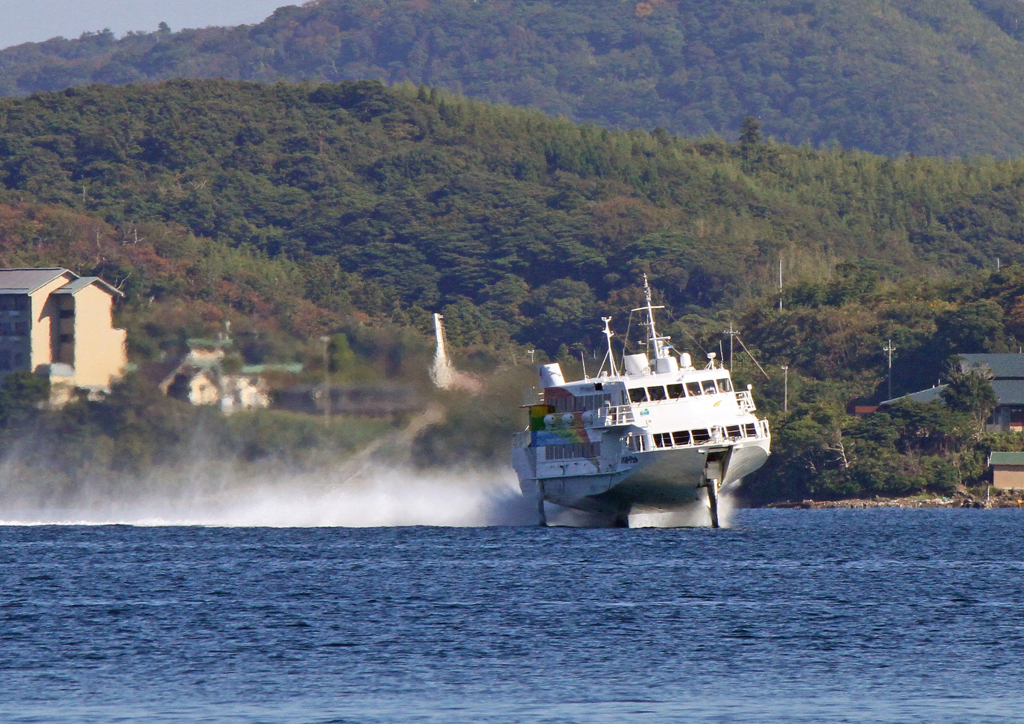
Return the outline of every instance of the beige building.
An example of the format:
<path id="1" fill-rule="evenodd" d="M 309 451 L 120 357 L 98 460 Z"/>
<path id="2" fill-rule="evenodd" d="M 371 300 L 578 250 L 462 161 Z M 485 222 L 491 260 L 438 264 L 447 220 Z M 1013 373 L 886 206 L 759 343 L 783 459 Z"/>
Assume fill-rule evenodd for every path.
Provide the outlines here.
<path id="1" fill-rule="evenodd" d="M 194 405 L 217 405 L 227 414 L 239 410 L 250 410 L 269 407 L 271 402 L 268 383 L 260 375 L 251 373 L 227 374 L 221 366 L 224 358 L 223 345 L 230 344 L 230 340 L 219 340 L 210 347 L 197 344 L 192 346 L 189 353 L 166 373 L 159 385 L 162 392 L 167 395 Z"/>
<path id="2" fill-rule="evenodd" d="M 989 458 L 989 465 L 992 471 L 993 487 L 1000 489 L 1024 489 L 1024 452 L 991 452 Z"/>
<path id="3" fill-rule="evenodd" d="M 112 311 L 114 298 L 123 296 L 121 292 L 97 277 L 81 277 L 64 268 L 39 268 L 35 269 L 0 269 L 0 379 L 11 371 L 27 370 L 49 377 L 55 401 L 66 399 L 74 388 L 83 388 L 92 392 L 107 391 L 113 380 L 121 376 L 127 363 L 125 330 L 113 328 Z"/>

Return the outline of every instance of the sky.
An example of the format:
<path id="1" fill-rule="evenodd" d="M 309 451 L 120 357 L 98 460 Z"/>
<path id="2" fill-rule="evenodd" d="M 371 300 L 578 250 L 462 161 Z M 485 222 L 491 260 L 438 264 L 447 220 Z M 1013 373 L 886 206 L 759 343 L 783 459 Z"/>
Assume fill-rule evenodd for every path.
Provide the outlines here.
<path id="1" fill-rule="evenodd" d="M 108 28 L 120 37 L 130 30 L 153 32 L 162 20 L 173 30 L 211 26 L 250 24 L 260 22 L 280 6 L 301 4 L 301 0 L 0 0 L 0 48 L 27 42 L 38 42 L 57 36 L 76 38 L 86 31 L 97 31 Z"/>

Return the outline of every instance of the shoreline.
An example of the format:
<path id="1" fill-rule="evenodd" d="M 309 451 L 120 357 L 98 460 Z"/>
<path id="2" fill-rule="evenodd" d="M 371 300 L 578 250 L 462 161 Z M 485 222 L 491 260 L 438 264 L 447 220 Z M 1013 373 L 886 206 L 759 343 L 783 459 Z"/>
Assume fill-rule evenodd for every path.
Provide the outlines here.
<path id="1" fill-rule="evenodd" d="M 1001 491 L 985 496 L 976 496 L 965 493 L 959 493 L 949 497 L 937 496 L 927 497 L 917 496 L 901 498 L 884 498 L 877 496 L 870 499 L 825 500 L 821 501 L 807 499 L 800 501 L 784 501 L 753 507 L 787 509 L 866 509 L 889 508 L 961 508 L 984 509 L 1024 508 L 1024 491 L 1017 490 L 1009 491 Z"/>

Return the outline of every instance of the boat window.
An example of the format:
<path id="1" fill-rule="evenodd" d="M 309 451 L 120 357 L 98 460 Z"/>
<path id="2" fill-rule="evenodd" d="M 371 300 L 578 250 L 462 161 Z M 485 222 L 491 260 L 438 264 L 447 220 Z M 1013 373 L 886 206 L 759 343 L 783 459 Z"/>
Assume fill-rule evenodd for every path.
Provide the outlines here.
<path id="1" fill-rule="evenodd" d="M 639 387 L 641 388 L 634 388 L 629 390 L 629 396 L 632 403 L 641 403 L 647 401 L 647 396 L 645 388 Z"/>
<path id="2" fill-rule="evenodd" d="M 692 431 L 692 439 L 694 444 L 702 444 L 708 442 L 711 438 L 708 429 L 697 429 Z"/>
<path id="3" fill-rule="evenodd" d="M 731 392 L 733 388 L 732 387 L 730 378 L 722 378 L 717 380 L 718 388 L 720 392 Z"/>
<path id="4" fill-rule="evenodd" d="M 671 433 L 656 433 L 653 435 L 655 446 L 659 448 L 672 447 L 672 440 Z"/>
<path id="5" fill-rule="evenodd" d="M 575 408 L 575 398 L 573 397 L 560 396 L 549 401 L 549 404 L 553 403 L 556 413 L 561 413 L 573 411 Z"/>
<path id="6" fill-rule="evenodd" d="M 600 456 L 600 442 L 594 443 L 573 443 L 561 445 L 553 445 L 545 447 L 545 460 L 549 461 L 554 460 L 560 460 L 580 458 L 595 458 Z"/>
<path id="7" fill-rule="evenodd" d="M 674 445 L 678 446 L 687 445 L 690 443 L 690 435 L 689 431 L 679 431 L 672 433 Z"/>
<path id="8" fill-rule="evenodd" d="M 658 401 L 667 399 L 665 388 L 661 386 L 647 388 L 648 394 L 651 401 Z"/>
<path id="9" fill-rule="evenodd" d="M 737 439 L 742 437 L 739 424 L 734 426 L 726 426 L 726 432 L 727 436 L 732 439 Z"/>
<path id="10" fill-rule="evenodd" d="M 746 436 L 751 437 L 756 437 L 757 433 L 756 428 L 754 423 L 744 423 L 744 429 Z"/>
<path id="11" fill-rule="evenodd" d="M 684 389 L 682 384 L 673 384 L 667 386 L 667 391 L 670 399 L 678 399 L 684 397 Z"/>
<path id="12" fill-rule="evenodd" d="M 715 384 L 713 380 L 703 380 L 702 385 L 704 394 L 716 394 Z"/>
<path id="13" fill-rule="evenodd" d="M 595 410 L 600 408 L 606 404 L 610 404 L 610 394 L 593 394 L 591 395 L 583 395 L 576 398 L 576 411 Z"/>
<path id="14" fill-rule="evenodd" d="M 687 396 L 698 396 L 702 394 L 700 382 L 687 382 L 686 384 Z"/>

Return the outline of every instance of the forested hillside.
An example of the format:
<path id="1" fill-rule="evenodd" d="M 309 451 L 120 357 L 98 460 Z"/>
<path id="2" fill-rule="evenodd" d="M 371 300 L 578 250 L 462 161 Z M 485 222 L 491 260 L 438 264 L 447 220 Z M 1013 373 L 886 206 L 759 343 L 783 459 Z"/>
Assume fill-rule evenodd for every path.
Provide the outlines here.
<path id="1" fill-rule="evenodd" d="M 686 136 L 720 135 L 734 139 L 745 115 L 755 115 L 774 138 L 791 143 L 832 144 L 889 154 L 1018 156 L 1024 153 L 1024 7 L 1018 0 L 579 0 L 482 0 L 318 0 L 283 8 L 259 25 L 172 32 L 167 28 L 115 38 L 109 31 L 0 50 L 0 94 L 19 95 L 97 82 L 118 84 L 182 77 L 329 81 L 369 79 L 423 83 L 488 101 L 530 106 L 577 120 L 615 128 L 661 128 Z"/>
<path id="2" fill-rule="evenodd" d="M 1022 259 L 1024 162 L 970 164 L 918 158 L 896 160 L 855 152 L 790 147 L 762 140 L 753 123 L 744 144 L 682 140 L 661 132 L 612 132 L 552 119 L 535 112 L 475 103 L 414 87 L 388 89 L 371 82 L 321 86 L 248 84 L 228 81 L 175 81 L 155 86 L 93 87 L 0 102 L 0 180 L 9 198 L 56 204 L 100 217 L 130 239 L 139 223 L 172 223 L 227 248 L 287 261 L 301 270 L 304 288 L 294 290 L 310 303 L 341 312 L 355 309 L 382 318 L 445 310 L 454 342 L 527 343 L 550 350 L 589 339 L 596 311 L 620 311 L 635 302 L 640 273 L 646 271 L 676 313 L 707 312 L 773 294 L 780 257 L 787 281 L 825 278 L 839 262 L 860 262 L 880 278 L 957 273 Z M 161 296 L 136 273 L 139 294 Z M 126 277 L 127 271 L 108 269 L 105 276 Z"/>
<path id="3" fill-rule="evenodd" d="M 729 322 L 772 379 L 766 379 L 745 355 L 734 362 L 739 383 L 756 382 L 758 401 L 776 425 L 776 455 L 749 489 L 761 499 L 901 491 L 978 481 L 989 439 L 979 436 L 975 419 L 934 409 L 890 416 L 888 426 L 863 426 L 845 412 L 850 399 L 885 397 L 883 342 L 895 343 L 894 394 L 918 389 L 952 373 L 946 359 L 955 352 L 1014 351 L 1024 343 L 1024 161 L 952 161 L 915 157 L 892 159 L 851 150 L 794 147 L 763 139 L 755 121 L 748 119 L 739 143 L 577 125 L 528 110 L 482 104 L 423 87 L 359 82 L 327 85 L 182 80 L 147 86 L 97 86 L 0 101 L 0 266 L 63 265 L 108 279 L 127 293 L 120 314 L 136 361 L 155 359 L 191 336 L 212 335 L 230 322 L 247 361 L 321 360 L 321 335 L 345 333 L 348 373 L 424 379 L 432 311 L 444 312 L 451 343 L 465 364 L 471 351 L 480 369 L 525 362 L 524 349 L 536 348 L 567 363 L 600 347 L 598 316 L 612 313 L 621 344 L 624 330 L 646 272 L 670 318 L 665 327 L 679 349 L 720 352 Z M 457 427 L 435 428 L 421 440 L 434 461 L 482 452 L 507 437 L 507 419 L 471 403 Z M 789 410 L 782 411 L 782 364 L 789 365 Z M 782 260 L 784 285 L 779 310 L 778 265 Z"/>

